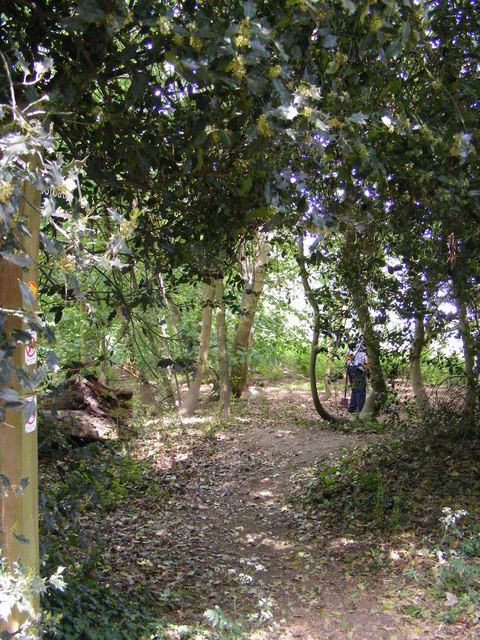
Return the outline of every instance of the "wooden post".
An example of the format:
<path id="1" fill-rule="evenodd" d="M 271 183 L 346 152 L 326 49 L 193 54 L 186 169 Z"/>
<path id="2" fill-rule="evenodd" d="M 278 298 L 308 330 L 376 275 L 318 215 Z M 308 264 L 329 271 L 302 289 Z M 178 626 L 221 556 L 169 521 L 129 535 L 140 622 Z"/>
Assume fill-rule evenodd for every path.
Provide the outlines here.
<path id="1" fill-rule="evenodd" d="M 1 554 L 10 565 L 18 561 L 27 569 L 39 570 L 37 427 L 36 414 L 32 417 L 23 410 L 6 412 L 4 423 L 0 422 L 0 473 L 7 477 L 13 487 L 20 485 L 24 478 L 29 479 L 25 491 L 19 495 L 12 489 L 0 499 L 0 538 Z M 31 237 L 18 236 L 24 250 L 33 260 L 34 264 L 23 269 L 0 257 L 0 307 L 10 311 L 7 316 L 6 331 L 9 338 L 13 330 L 28 330 L 29 326 L 13 311 L 24 309 L 35 312 L 37 308 L 39 229 L 41 194 L 28 182 L 24 187 L 19 214 L 27 223 Z M 32 372 L 36 366 L 36 348 L 32 345 L 17 344 L 13 359 L 13 366 Z M 25 621 L 25 615 L 14 610 L 7 622 L 0 620 L 0 630 L 16 633 Z M 35 296 L 35 305 L 27 307 L 22 297 L 19 281 L 26 283 Z M 14 375 L 10 386 L 25 396 L 26 392 Z M 37 598 L 29 604 L 38 611 L 39 603 Z M 33 398 L 36 406 L 36 396 L 34 391 L 27 396 Z"/>

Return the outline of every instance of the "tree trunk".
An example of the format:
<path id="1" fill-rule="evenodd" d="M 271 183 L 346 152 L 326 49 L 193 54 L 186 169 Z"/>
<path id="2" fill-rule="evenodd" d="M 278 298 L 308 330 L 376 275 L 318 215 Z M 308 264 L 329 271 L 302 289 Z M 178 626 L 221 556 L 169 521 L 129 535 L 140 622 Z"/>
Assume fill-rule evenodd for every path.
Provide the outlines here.
<path id="1" fill-rule="evenodd" d="M 212 322 L 212 307 L 215 293 L 212 284 L 202 283 L 202 305 L 203 307 L 201 319 L 201 329 L 199 350 L 195 375 L 182 405 L 180 409 L 180 414 L 184 416 L 192 416 L 195 410 L 198 401 L 201 385 L 206 367 L 209 351 Z"/>
<path id="2" fill-rule="evenodd" d="M 101 365 L 101 371 L 105 378 L 107 377 L 108 367 L 108 356 L 106 340 L 104 332 L 102 334 L 100 340 Z"/>
<path id="3" fill-rule="evenodd" d="M 366 287 L 362 287 L 362 292 L 356 291 L 353 296 L 356 309 L 365 343 L 368 359 L 372 389 L 365 402 L 365 404 L 360 414 L 360 418 L 369 418 L 377 415 L 386 395 L 387 387 L 383 374 L 380 361 L 380 344 L 377 336 L 374 330 L 369 311 L 368 304 Z M 356 283 L 360 285 L 360 277 Z"/>
<path id="4" fill-rule="evenodd" d="M 343 421 L 327 411 L 323 405 L 318 394 L 316 375 L 316 362 L 318 351 L 319 332 L 318 323 L 314 327 L 310 354 L 309 371 L 309 375 L 312 399 L 315 408 L 318 414 L 325 420 L 334 423 Z"/>
<path id="5" fill-rule="evenodd" d="M 318 345 L 320 332 L 319 328 L 320 324 L 320 315 L 319 306 L 308 281 L 308 274 L 305 265 L 305 257 L 304 252 L 303 237 L 299 237 L 297 244 L 299 256 L 297 262 L 298 262 L 300 274 L 306 297 L 312 308 L 313 318 L 313 332 L 309 365 L 309 374 L 311 393 L 314 406 L 318 414 L 325 420 L 332 422 L 339 422 L 340 420 L 325 409 L 322 404 L 322 400 L 327 398 L 320 399 L 317 388 L 316 371 L 316 363 L 318 352 Z"/>
<path id="6" fill-rule="evenodd" d="M 426 342 L 425 333 L 424 320 L 425 314 L 422 312 L 415 312 L 415 328 L 414 337 L 410 352 L 410 379 L 417 402 L 422 413 L 431 409 L 430 401 L 424 385 L 421 369 L 421 355 Z"/>
<path id="7" fill-rule="evenodd" d="M 466 392 L 465 401 L 465 412 L 467 419 L 473 423 L 475 413 L 477 397 L 477 392 L 474 369 L 475 365 L 475 347 L 468 317 L 467 305 L 462 284 L 459 279 L 458 274 L 452 271 L 452 279 L 458 312 L 458 321 L 459 331 L 462 338 L 464 357 L 465 381 Z"/>
<path id="8" fill-rule="evenodd" d="M 242 298 L 242 314 L 237 326 L 232 352 L 231 384 L 233 393 L 237 398 L 241 396 L 246 386 L 248 367 L 248 351 L 251 331 L 253 326 L 256 309 L 263 286 L 266 267 L 270 259 L 270 246 L 264 236 L 259 233 L 257 241 L 256 259 L 251 276 L 245 283 Z"/>
<path id="9" fill-rule="evenodd" d="M 230 418 L 230 391 L 229 368 L 227 346 L 227 331 L 225 310 L 224 297 L 224 286 L 223 279 L 217 279 L 215 288 L 216 308 L 216 323 L 218 352 L 220 399 L 220 414 L 222 419 L 227 420 Z"/>
<path id="10" fill-rule="evenodd" d="M 366 282 L 366 276 L 361 270 L 361 252 L 356 253 L 355 249 L 358 244 L 354 233 L 350 232 L 345 234 L 345 247 L 349 248 L 345 260 L 352 267 L 345 272 L 346 281 L 358 319 L 366 348 L 368 358 L 372 389 L 366 400 L 360 415 L 361 419 L 373 417 L 378 413 L 386 394 L 387 388 L 380 362 L 380 345 L 378 337 L 374 329 L 370 315 Z"/>

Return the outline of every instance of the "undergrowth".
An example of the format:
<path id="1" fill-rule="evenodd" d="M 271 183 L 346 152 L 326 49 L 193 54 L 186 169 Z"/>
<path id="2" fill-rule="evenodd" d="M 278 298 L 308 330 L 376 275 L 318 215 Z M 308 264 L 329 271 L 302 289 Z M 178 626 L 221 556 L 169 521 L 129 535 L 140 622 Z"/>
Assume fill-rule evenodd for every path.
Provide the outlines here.
<path id="1" fill-rule="evenodd" d="M 334 461 L 318 460 L 306 485 L 297 489 L 297 496 L 318 516 L 324 516 L 338 530 L 368 540 L 380 540 L 384 546 L 407 537 L 414 541 L 408 555 L 409 561 L 403 570 L 407 584 L 422 584 L 432 598 L 431 614 L 446 622 L 465 622 L 475 625 L 480 623 L 480 508 L 478 498 L 480 491 L 480 441 L 478 424 L 465 424 L 463 415 L 443 405 L 428 417 L 399 424 L 394 435 L 384 435 L 381 440 L 346 453 Z M 405 608 L 408 615 L 426 615 L 418 605 Z M 380 568 L 394 569 L 386 554 L 381 555 L 385 559 Z"/>
<path id="2" fill-rule="evenodd" d="M 119 590 L 98 583 L 95 579 L 96 568 L 102 564 L 102 549 L 97 540 L 88 540 L 81 534 L 80 519 L 93 511 L 97 513 L 107 513 L 135 492 L 162 498 L 162 489 L 153 479 L 147 462 L 134 459 L 117 443 L 91 443 L 78 446 L 62 428 L 42 423 L 39 432 L 39 441 L 41 480 L 39 495 L 42 574 L 49 576 L 59 564 L 66 568 L 64 590 L 47 590 L 42 595 L 43 622 L 42 627 L 46 638 L 62 640 L 128 640 L 145 637 L 151 622 L 152 597 L 148 589 L 140 589 L 133 600 L 130 592 L 127 596 Z"/>
<path id="3" fill-rule="evenodd" d="M 210 441 L 219 422 L 208 421 L 197 428 L 185 427 L 178 420 L 156 419 L 151 427 L 145 415 L 136 437 L 131 442 L 79 443 L 70 436 L 69 431 L 41 419 L 39 433 L 40 471 L 41 482 L 39 496 L 42 575 L 49 577 L 60 564 L 64 568 L 64 590 L 46 590 L 42 595 L 42 637 L 52 640 L 168 640 L 174 638 L 214 640 L 242 635 L 233 622 L 231 627 L 222 623 L 219 629 L 216 616 L 212 621 L 207 616 L 201 625 L 176 625 L 168 621 L 171 603 L 167 597 L 161 602 L 146 585 L 137 584 L 134 589 L 123 590 L 116 585 L 96 579 L 105 569 L 104 550 L 98 540 L 86 539 L 82 532 L 81 520 L 87 518 L 100 518 L 114 512 L 122 504 L 128 505 L 135 496 L 160 503 L 166 501 L 180 479 L 172 473 L 155 474 L 152 456 L 166 451 L 180 439 L 187 448 L 194 447 L 198 440 Z"/>
<path id="4" fill-rule="evenodd" d="M 307 486 L 303 491 L 302 500 L 313 509 L 328 509 L 331 517 L 348 530 L 357 531 L 374 524 L 376 529 L 387 531 L 411 530 L 419 527 L 425 531 L 437 524 L 446 503 L 476 511 L 480 486 L 480 439 L 476 427 L 462 425 L 460 416 L 443 407 L 430 416 L 428 421 L 399 424 L 395 434 L 382 437 L 381 441 L 363 446 L 345 454 L 334 462 L 322 460 L 317 462 Z"/>

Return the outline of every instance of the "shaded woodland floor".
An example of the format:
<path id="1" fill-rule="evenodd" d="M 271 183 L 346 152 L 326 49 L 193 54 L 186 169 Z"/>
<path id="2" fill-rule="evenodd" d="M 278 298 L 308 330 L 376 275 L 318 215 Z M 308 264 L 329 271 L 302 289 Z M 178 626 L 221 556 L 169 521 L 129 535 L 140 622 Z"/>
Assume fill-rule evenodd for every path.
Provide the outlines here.
<path id="1" fill-rule="evenodd" d="M 225 427 L 212 427 L 211 412 L 215 405 L 204 400 L 194 419 L 152 418 L 143 422 L 133 443 L 138 457 L 149 461 L 151 476 L 143 491 L 133 492 L 105 512 L 86 512 L 81 518 L 82 535 L 96 544 L 102 559 L 90 575 L 96 581 L 134 597 L 139 590 L 148 589 L 152 596 L 152 615 L 171 621 L 166 636 L 171 638 L 206 637 L 193 631 L 208 626 L 205 610 L 221 639 L 243 634 L 248 638 L 323 640 L 412 640 L 416 638 L 474 638 L 479 629 L 461 620 L 451 625 L 409 613 L 429 608 L 424 588 L 408 588 L 403 573 L 414 542 L 406 535 L 386 541 L 372 529 L 355 538 L 340 529 L 328 513 L 309 510 L 292 497 L 309 479 L 312 466 L 318 458 L 333 458 L 343 451 L 385 436 L 359 431 L 339 431 L 321 422 L 313 408 L 307 391 L 296 387 L 252 387 L 234 406 L 232 421 Z"/>

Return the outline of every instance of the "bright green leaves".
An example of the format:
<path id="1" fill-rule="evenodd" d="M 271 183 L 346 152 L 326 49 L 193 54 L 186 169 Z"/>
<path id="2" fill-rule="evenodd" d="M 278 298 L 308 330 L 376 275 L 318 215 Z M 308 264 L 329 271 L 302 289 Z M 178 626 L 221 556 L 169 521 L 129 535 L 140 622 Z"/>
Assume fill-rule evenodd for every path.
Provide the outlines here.
<path id="1" fill-rule="evenodd" d="M 119 10 L 110 16 L 96 0 L 83 0 L 78 6 L 69 32 L 80 52 L 90 51 L 92 70 L 81 55 L 72 63 L 59 26 L 52 25 L 51 48 L 55 58 L 56 84 L 59 89 L 78 84 L 74 114 L 59 130 L 79 158 L 88 148 L 87 169 L 97 182 L 107 185 L 108 199 L 124 201 L 125 194 L 142 193 L 142 200 L 154 203 L 145 215 L 155 217 L 160 201 L 164 217 L 189 238 L 195 223 L 181 225 L 177 218 L 199 219 L 198 233 L 204 233 L 208 224 L 192 203 L 208 201 L 215 215 L 224 205 L 234 229 L 243 226 L 241 209 L 260 210 L 265 203 L 264 184 L 275 185 L 278 172 L 290 165 L 308 174 L 306 190 L 325 189 L 324 175 L 343 188 L 356 188 L 359 179 L 383 184 L 389 172 L 403 171 L 416 177 L 424 157 L 429 157 L 421 172 L 425 183 L 443 160 L 467 167 L 474 159 L 475 135 L 461 126 L 460 119 L 476 128 L 475 105 L 478 91 L 473 73 L 462 73 L 462 48 L 468 48 L 468 31 L 460 38 L 464 44 L 449 49 L 418 47 L 416 42 L 429 43 L 428 27 L 445 44 L 454 25 L 443 3 L 434 4 L 427 24 L 421 6 L 408 0 L 377 2 L 342 0 L 291 0 L 264 8 L 252 0 L 201 7 L 192 12 L 144 1 L 131 4 L 131 17 Z M 99 41 L 98 35 L 107 25 L 115 31 L 115 39 Z M 296 188 L 288 184 L 276 197 L 287 202 Z M 438 75 L 429 79 L 428 99 L 421 98 L 427 70 Z M 55 103 L 61 113 L 73 113 L 67 101 Z M 428 122 L 431 138 L 416 123 Z M 51 9 L 58 8 L 60 25 L 62 5 L 51 1 Z M 388 113 L 392 123 L 387 127 L 380 119 Z M 435 56 L 442 56 L 436 69 Z"/>

